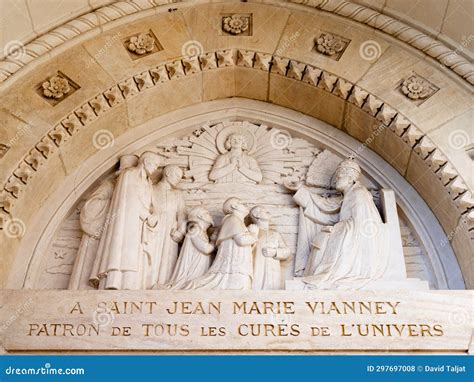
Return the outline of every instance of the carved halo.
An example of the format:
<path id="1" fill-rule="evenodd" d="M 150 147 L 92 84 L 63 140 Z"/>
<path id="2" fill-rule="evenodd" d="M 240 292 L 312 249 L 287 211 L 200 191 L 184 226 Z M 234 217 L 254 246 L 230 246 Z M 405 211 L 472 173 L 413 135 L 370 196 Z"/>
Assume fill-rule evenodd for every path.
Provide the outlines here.
<path id="1" fill-rule="evenodd" d="M 251 154 L 255 146 L 256 138 L 252 132 L 244 126 L 235 125 L 231 125 L 222 129 L 218 134 L 216 138 L 216 145 L 218 150 L 222 155 L 228 151 L 225 147 L 225 143 L 228 137 L 233 134 L 239 134 L 245 137 L 247 145 L 247 153 Z"/>

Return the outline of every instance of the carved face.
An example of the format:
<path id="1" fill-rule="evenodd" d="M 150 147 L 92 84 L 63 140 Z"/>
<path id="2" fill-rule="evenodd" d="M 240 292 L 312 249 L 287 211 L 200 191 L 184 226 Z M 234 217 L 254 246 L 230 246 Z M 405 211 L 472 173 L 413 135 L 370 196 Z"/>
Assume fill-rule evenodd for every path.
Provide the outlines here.
<path id="1" fill-rule="evenodd" d="M 244 136 L 239 134 L 231 134 L 228 138 L 225 145 L 228 150 L 237 149 L 235 148 L 245 150 L 247 146 L 246 141 Z"/>
<path id="2" fill-rule="evenodd" d="M 205 221 L 206 225 L 214 226 L 214 222 L 212 217 L 209 212 L 210 211 L 204 210 L 206 211 L 202 211 L 199 215 L 199 217 L 204 223 Z"/>
<path id="3" fill-rule="evenodd" d="M 154 173 L 156 171 L 160 164 L 160 160 L 159 162 L 158 158 L 146 158 L 143 163 L 144 164 L 144 168 L 147 174 L 150 175 Z"/>
<path id="4" fill-rule="evenodd" d="M 257 206 L 253 208 L 250 212 L 252 219 L 255 223 L 261 222 L 262 223 L 269 222 L 269 221 L 271 217 L 269 211 L 262 207 Z"/>
<path id="5" fill-rule="evenodd" d="M 173 186 L 177 186 L 180 182 L 182 178 L 183 174 L 181 169 L 177 168 L 174 168 L 166 172 L 165 175 L 168 182 L 170 184 Z"/>
<path id="6" fill-rule="evenodd" d="M 355 179 L 351 176 L 346 174 L 342 174 L 336 177 L 336 189 L 339 191 L 344 192 L 348 190 L 354 183 Z"/>
<path id="7" fill-rule="evenodd" d="M 249 211 L 248 207 L 243 203 L 241 202 L 234 204 L 234 210 L 238 212 L 239 214 L 243 216 L 247 216 L 249 212 Z"/>

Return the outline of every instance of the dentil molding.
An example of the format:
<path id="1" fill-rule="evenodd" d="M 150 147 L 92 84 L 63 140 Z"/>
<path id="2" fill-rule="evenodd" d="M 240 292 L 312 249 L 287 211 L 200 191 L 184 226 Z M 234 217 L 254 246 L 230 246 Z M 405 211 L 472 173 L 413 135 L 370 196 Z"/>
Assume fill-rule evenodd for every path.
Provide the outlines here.
<path id="1" fill-rule="evenodd" d="M 157 86 L 161 83 L 192 75 L 199 72 L 208 71 L 224 67 L 241 66 L 266 71 L 289 78 L 295 81 L 301 81 L 335 95 L 358 107 L 379 121 L 383 127 L 389 129 L 403 140 L 410 150 L 423 159 L 426 165 L 444 184 L 453 202 L 460 211 L 460 218 L 473 207 L 471 192 L 455 168 L 432 140 L 395 108 L 359 86 L 318 67 L 295 60 L 266 53 L 239 49 L 224 49 L 187 57 L 163 63 L 124 79 L 93 97 L 67 115 L 32 147 L 5 182 L 0 198 L 0 206 L 5 212 L 0 211 L 0 228 L 11 218 L 13 208 L 30 179 L 38 173 L 41 167 L 66 141 L 80 132 L 83 128 L 115 107 L 149 88 Z"/>
<path id="2" fill-rule="evenodd" d="M 27 44 L 23 47 L 12 52 L 0 62 L 0 84 L 12 76 L 18 71 L 56 48 L 77 37 L 121 18 L 147 10 L 166 6 L 170 4 L 182 3 L 183 7 L 206 3 L 209 1 L 156 0 L 132 0 L 130 1 L 121 1 L 105 6 L 76 18 L 40 36 Z M 369 26 L 389 35 L 431 57 L 440 63 L 442 67 L 454 73 L 463 79 L 469 84 L 474 85 L 474 66 L 457 52 L 430 36 L 400 21 L 362 5 L 340 0 L 289 0 L 285 3 L 292 3 L 331 13 Z M 278 1 L 271 4 L 278 5 Z"/>

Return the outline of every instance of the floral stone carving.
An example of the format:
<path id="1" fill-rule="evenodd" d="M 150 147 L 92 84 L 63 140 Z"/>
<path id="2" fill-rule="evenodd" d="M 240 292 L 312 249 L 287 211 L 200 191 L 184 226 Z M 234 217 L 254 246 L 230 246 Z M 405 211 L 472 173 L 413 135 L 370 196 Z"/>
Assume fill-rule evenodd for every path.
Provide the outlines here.
<path id="1" fill-rule="evenodd" d="M 71 91 L 70 85 L 67 79 L 61 76 L 57 75 L 52 77 L 48 80 L 42 83 L 43 95 L 48 98 L 59 99 L 63 97 Z"/>
<path id="2" fill-rule="evenodd" d="M 428 81 L 416 74 L 415 74 L 404 80 L 401 85 L 401 90 L 403 94 L 407 97 L 412 100 L 424 100 L 434 94 L 438 89 Z"/>
<path id="3" fill-rule="evenodd" d="M 322 33 L 315 41 L 315 46 L 314 48 L 317 52 L 338 60 L 344 51 L 350 41 L 339 36 L 329 33 Z"/>
<path id="4" fill-rule="evenodd" d="M 136 36 L 132 36 L 129 41 L 128 50 L 138 55 L 143 55 L 147 53 L 151 53 L 155 46 L 155 40 L 153 36 L 149 33 L 141 33 Z"/>
<path id="5" fill-rule="evenodd" d="M 232 15 L 223 17 L 222 22 L 222 30 L 230 34 L 235 35 L 244 34 L 244 31 L 246 35 L 249 35 L 250 20 L 250 16 L 236 15 Z"/>

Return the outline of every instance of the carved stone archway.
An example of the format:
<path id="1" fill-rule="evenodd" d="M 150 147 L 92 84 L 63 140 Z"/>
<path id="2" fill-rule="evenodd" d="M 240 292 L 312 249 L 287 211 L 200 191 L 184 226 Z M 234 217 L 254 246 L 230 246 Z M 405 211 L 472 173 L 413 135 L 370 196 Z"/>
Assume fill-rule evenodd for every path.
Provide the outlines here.
<path id="1" fill-rule="evenodd" d="M 2 68 L 6 79 L 1 87 L 8 116 L 6 126 L 17 133 L 6 136 L 15 144 L 2 161 L 1 217 L 3 232 L 0 238 L 5 260 L 4 275 L 27 269 L 28 255 L 21 255 L 32 229 L 40 219 L 36 214 L 39 206 L 47 204 L 54 191 L 61 193 L 75 186 L 69 175 L 88 171 L 81 167 L 97 150 L 89 148 L 92 135 L 102 129 L 110 130 L 117 143 L 128 130 L 135 129 L 152 119 L 182 108 L 215 99 L 241 97 L 269 102 L 303 113 L 301 118 L 314 117 L 338 128 L 364 143 L 390 163 L 420 194 L 444 229 L 434 246 L 453 248 L 468 287 L 473 285 L 471 224 L 468 217 L 472 210 L 469 177 L 461 160 L 457 159 L 431 130 L 464 113 L 467 101 L 466 81 L 472 78 L 470 66 L 457 56 L 452 62 L 450 50 L 413 29 L 405 27 L 365 8 L 344 3 L 331 9 L 331 1 L 317 6 L 315 10 L 291 4 L 229 4 L 209 5 L 204 2 L 198 5 L 199 11 L 208 10 L 213 14 L 242 7 L 253 12 L 254 16 L 271 6 L 281 35 L 278 39 L 259 44 L 250 38 L 240 37 L 220 43 L 211 24 L 206 32 L 194 30 L 192 22 L 185 28 L 181 13 L 189 4 L 181 4 L 177 13 L 168 13 L 168 6 L 144 9 L 134 3 L 121 3 L 76 20 L 76 27 L 67 27 L 29 45 L 26 62 L 6 62 Z M 295 24 L 325 16 L 331 13 L 325 26 L 327 30 L 341 34 L 342 24 L 351 30 L 352 43 L 339 61 L 312 55 L 305 30 L 299 46 L 292 50 L 290 37 L 296 33 Z M 126 37 L 146 25 L 152 27 L 153 23 L 170 27 L 170 20 L 180 26 L 162 38 L 172 41 L 162 54 L 131 62 L 124 50 L 121 37 L 112 43 L 110 55 L 93 54 L 114 35 Z M 83 73 L 73 77 L 79 87 L 64 101 L 53 107 L 38 96 L 37 85 L 55 71 L 71 75 L 71 61 L 75 67 L 83 67 Z M 400 82 L 416 69 L 440 89 L 423 105 L 413 104 L 399 89 Z M 365 25 L 371 25 L 425 52 L 446 65 L 440 67 L 419 59 L 407 46 L 395 47 L 389 35 L 376 35 Z M 449 254 L 443 261 L 446 286 L 461 287 L 457 266 Z M 365 41 L 375 41 L 381 47 L 381 55 L 369 64 L 359 55 L 359 45 Z M 202 48 L 195 57 L 183 53 L 184 42 L 200 41 Z M 349 61 L 367 70 L 366 75 L 345 70 Z M 382 86 L 377 83 L 387 68 L 394 66 L 394 70 Z M 397 55 L 404 56 L 410 65 L 400 67 Z M 26 236 L 17 235 L 11 228 L 26 229 Z M 94 35 L 99 24 L 105 24 L 102 34 Z M 53 61 L 46 60 L 45 51 L 53 51 Z M 34 125 L 36 129 L 22 129 L 20 124 Z M 447 68 L 459 74 L 453 79 Z M 79 33 L 81 37 L 61 44 Z M 114 61 L 128 64 L 117 68 Z M 16 279 L 11 285 L 17 287 L 21 284 Z"/>

